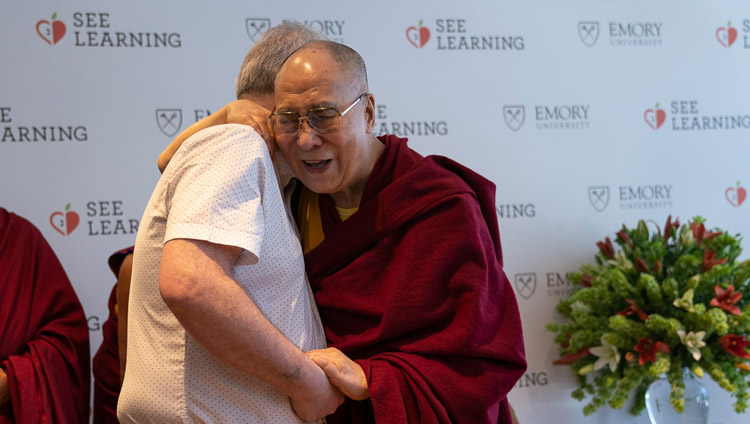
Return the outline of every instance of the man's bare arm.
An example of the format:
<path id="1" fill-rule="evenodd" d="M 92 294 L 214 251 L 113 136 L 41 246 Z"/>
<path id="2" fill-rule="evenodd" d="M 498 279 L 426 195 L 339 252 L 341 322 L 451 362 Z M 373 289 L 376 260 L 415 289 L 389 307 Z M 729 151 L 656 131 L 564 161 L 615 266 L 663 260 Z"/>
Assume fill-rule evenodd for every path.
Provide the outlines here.
<path id="1" fill-rule="evenodd" d="M 10 400 L 10 391 L 7 379 L 7 376 L 4 370 L 0 367 L 0 408 Z"/>
<path id="2" fill-rule="evenodd" d="M 167 242 L 164 247 L 159 280 L 161 294 L 167 305 L 190 335 L 208 351 L 221 360 L 239 370 L 262 380 L 289 396 L 298 415 L 308 421 L 320 418 L 333 412 L 343 400 L 341 393 L 332 386 L 321 369 L 272 325 L 237 283 L 230 277 L 231 267 L 241 252 L 240 248 L 193 240 L 178 239 Z"/>

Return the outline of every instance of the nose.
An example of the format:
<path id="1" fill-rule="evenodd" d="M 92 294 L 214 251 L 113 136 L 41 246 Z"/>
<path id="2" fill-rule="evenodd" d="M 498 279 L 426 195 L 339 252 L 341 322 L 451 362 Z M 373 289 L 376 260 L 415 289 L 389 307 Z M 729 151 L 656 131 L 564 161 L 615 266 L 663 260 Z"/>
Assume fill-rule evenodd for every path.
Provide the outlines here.
<path id="1" fill-rule="evenodd" d="M 307 120 L 304 120 L 298 134 L 297 140 L 297 144 L 300 149 L 304 151 L 309 151 L 322 144 L 322 141 L 316 131 L 312 128 Z"/>

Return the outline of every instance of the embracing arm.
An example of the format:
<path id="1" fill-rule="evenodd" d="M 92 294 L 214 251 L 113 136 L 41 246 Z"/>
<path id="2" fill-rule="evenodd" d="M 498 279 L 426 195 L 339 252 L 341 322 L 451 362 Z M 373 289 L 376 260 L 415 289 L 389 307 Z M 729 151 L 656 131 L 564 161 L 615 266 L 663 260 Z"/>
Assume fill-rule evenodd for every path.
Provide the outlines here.
<path id="1" fill-rule="evenodd" d="M 10 392 L 7 379 L 7 376 L 4 370 L 0 367 L 0 408 L 9 401 L 10 397 Z"/>
<path id="2" fill-rule="evenodd" d="M 337 387 L 344 395 L 356 401 L 368 399 L 370 396 L 367 383 L 367 379 L 361 366 L 357 363 L 349 358 L 336 348 L 326 348 L 328 349 L 313 350 L 306 352 L 307 356 L 323 369 L 333 385 Z"/>
<path id="3" fill-rule="evenodd" d="M 230 276 L 231 267 L 241 252 L 241 248 L 194 240 L 176 239 L 168 242 L 164 247 L 159 280 L 161 294 L 167 305 L 190 335 L 212 354 L 226 363 L 273 386 L 290 397 L 295 410 L 300 417 L 306 420 L 313 420 L 332 413 L 343 400 L 343 396 L 329 382 L 323 371 L 272 325 L 242 289 Z"/>
<path id="4" fill-rule="evenodd" d="M 183 142 L 196 133 L 212 126 L 233 123 L 252 126 L 263 138 L 269 147 L 272 157 L 274 152 L 275 148 L 267 123 L 267 119 L 270 115 L 270 111 L 254 102 L 250 100 L 240 99 L 229 103 L 216 112 L 196 122 L 178 135 L 159 156 L 158 161 L 158 169 L 163 173 L 166 167 Z"/>

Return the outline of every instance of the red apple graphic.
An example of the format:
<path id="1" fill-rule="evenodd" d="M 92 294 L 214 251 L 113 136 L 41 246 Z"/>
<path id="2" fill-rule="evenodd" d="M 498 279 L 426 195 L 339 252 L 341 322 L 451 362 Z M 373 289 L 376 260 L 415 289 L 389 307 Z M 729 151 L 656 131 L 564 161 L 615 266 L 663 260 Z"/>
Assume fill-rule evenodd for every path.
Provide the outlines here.
<path id="1" fill-rule="evenodd" d="M 46 20 L 37 21 L 36 30 L 39 36 L 49 44 L 55 44 L 63 38 L 66 32 L 66 25 L 61 21 L 56 20 L 57 13 L 55 12 L 52 16 L 51 22 Z"/>
<path id="2" fill-rule="evenodd" d="M 738 180 L 736 187 L 730 187 L 726 189 L 725 194 L 725 198 L 731 205 L 735 207 L 739 207 L 745 200 L 747 196 L 746 189 L 740 186 L 740 182 Z"/>
<path id="3" fill-rule="evenodd" d="M 659 108 L 659 104 L 657 103 L 654 109 L 647 109 L 644 113 L 644 119 L 649 126 L 653 129 L 658 129 L 664 122 L 666 118 L 666 114 L 663 110 Z"/>
<path id="4" fill-rule="evenodd" d="M 430 32 L 428 28 L 422 26 L 423 20 L 419 20 L 419 27 L 412 26 L 407 29 L 406 34 L 408 40 L 412 44 L 417 48 L 421 48 L 426 44 L 430 37 Z"/>
<path id="5" fill-rule="evenodd" d="M 726 27 L 721 27 L 716 30 L 715 35 L 718 41 L 722 46 L 726 47 L 730 47 L 734 42 L 737 38 L 738 33 L 736 29 L 731 26 L 731 21 L 729 21 Z"/>
<path id="6" fill-rule="evenodd" d="M 68 203 L 65 209 L 65 213 L 58 211 L 52 213 L 49 219 L 51 224 L 54 229 L 64 236 L 72 233 L 77 227 L 80 221 L 79 215 L 74 211 L 70 210 L 70 203 Z"/>

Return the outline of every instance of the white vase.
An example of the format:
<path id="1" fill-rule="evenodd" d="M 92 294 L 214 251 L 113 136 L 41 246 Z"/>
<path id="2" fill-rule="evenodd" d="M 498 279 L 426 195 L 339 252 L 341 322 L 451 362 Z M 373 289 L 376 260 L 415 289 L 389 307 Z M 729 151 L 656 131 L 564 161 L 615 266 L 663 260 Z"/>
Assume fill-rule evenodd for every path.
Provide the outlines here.
<path id="1" fill-rule="evenodd" d="M 680 413 L 676 411 L 670 403 L 671 386 L 665 374 L 649 386 L 646 393 L 646 405 L 650 420 L 652 424 L 707 424 L 709 401 L 707 390 L 694 376 L 690 370 L 686 368 L 682 371 L 685 386 L 684 393 L 684 411 Z"/>

